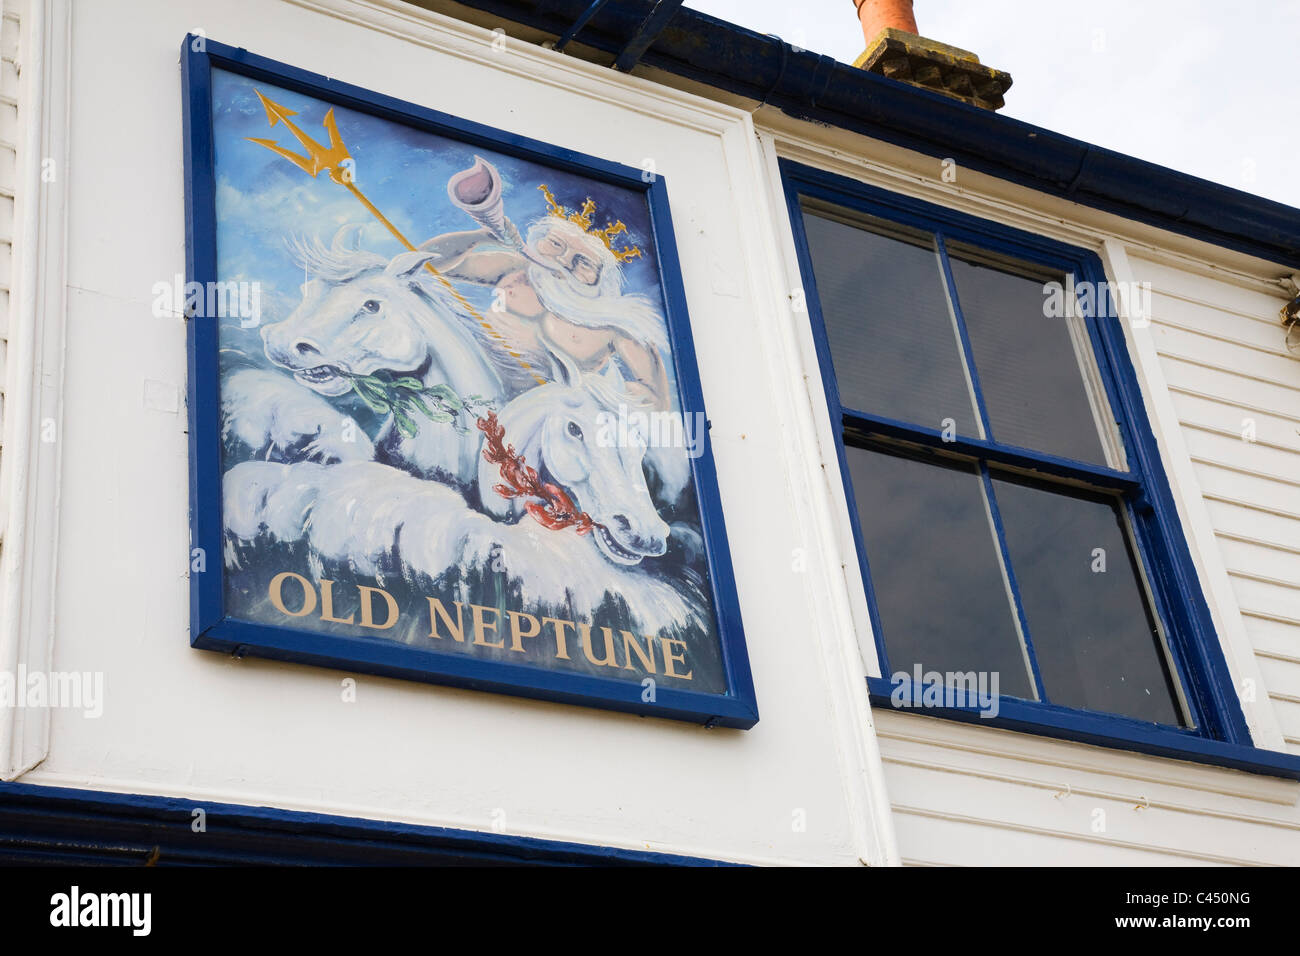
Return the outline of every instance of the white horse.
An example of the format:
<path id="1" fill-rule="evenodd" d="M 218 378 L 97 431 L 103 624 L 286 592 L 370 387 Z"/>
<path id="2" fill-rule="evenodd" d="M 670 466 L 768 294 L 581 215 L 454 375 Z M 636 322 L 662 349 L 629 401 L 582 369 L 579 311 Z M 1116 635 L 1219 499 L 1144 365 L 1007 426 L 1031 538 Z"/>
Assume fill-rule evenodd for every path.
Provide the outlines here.
<path id="1" fill-rule="evenodd" d="M 472 484 L 478 471 L 478 435 L 468 414 L 458 415 L 458 428 L 413 416 L 419 430 L 413 437 L 402 433 L 389 414 L 373 444 L 356 421 L 328 402 L 352 391 L 352 378 L 380 372 L 418 380 L 426 387 L 446 383 L 463 398 L 475 395 L 495 405 L 508 397 L 503 381 L 532 389 L 531 376 L 468 316 L 423 265 L 439 257 L 427 251 L 403 253 L 392 260 L 349 246 L 355 225 L 340 228 L 328 250 L 318 241 L 298 243 L 298 258 L 313 277 L 302 286 L 302 301 L 286 319 L 261 328 L 265 355 L 285 373 L 248 367 L 232 373 L 222 383 L 223 434 L 282 460 L 350 461 L 382 458 L 422 476 Z M 664 497 L 675 502 L 690 480 L 689 460 L 678 446 L 651 447 L 645 460 L 659 476 Z M 545 356 L 563 368 L 553 374 L 557 380 L 574 381 L 573 361 L 556 349 Z M 636 408 L 636 400 L 619 399 Z M 618 369 L 612 360 L 605 369 Z"/>
<path id="2" fill-rule="evenodd" d="M 571 528 L 550 530 L 523 516 L 523 501 L 503 499 L 492 487 L 503 479 L 497 467 L 481 459 L 477 487 L 488 514 L 473 510 L 456 490 L 379 463 L 354 461 L 336 464 L 244 462 L 227 471 L 224 482 L 224 513 L 227 532 L 236 541 L 253 541 L 263 534 L 280 541 L 306 540 L 313 558 L 347 562 L 361 574 L 378 575 L 384 558 L 395 554 L 407 576 L 418 573 L 435 579 L 450 569 L 484 562 L 520 581 L 525 601 L 562 605 L 571 601 L 574 613 L 589 617 L 609 593 L 623 597 L 638 624 L 649 633 L 671 626 L 706 626 L 704 597 L 693 584 L 664 582 L 641 564 L 666 551 L 670 529 L 654 509 L 642 466 L 646 445 L 635 435 L 623 447 L 599 441 L 600 417 L 623 392 L 621 378 L 613 368 L 603 376 L 536 387 L 513 399 L 499 414 L 506 439 L 544 479 L 563 488 L 595 525 L 589 534 L 579 535 Z"/>
<path id="3" fill-rule="evenodd" d="M 254 448 L 311 441 L 306 455 L 324 460 L 355 460 L 373 457 L 374 449 L 362 430 L 323 399 L 305 396 L 303 386 L 316 396 L 335 399 L 353 390 L 352 378 L 382 371 L 419 380 L 425 387 L 445 383 L 462 397 L 476 395 L 491 403 L 502 400 L 501 380 L 451 296 L 424 267 L 436 254 L 410 251 L 389 259 L 348 246 L 350 227 L 343 228 L 328 249 L 318 242 L 299 244 L 300 259 L 313 276 L 301 288 L 303 300 L 285 320 L 263 326 L 261 333 L 267 358 L 293 376 L 252 368 L 235 373 L 222 385 L 227 434 L 234 434 Z M 423 421 L 414 437 L 401 434 L 390 414 L 375 441 L 423 476 L 448 476 L 467 485 L 476 478 L 479 437 L 475 429 Z"/>

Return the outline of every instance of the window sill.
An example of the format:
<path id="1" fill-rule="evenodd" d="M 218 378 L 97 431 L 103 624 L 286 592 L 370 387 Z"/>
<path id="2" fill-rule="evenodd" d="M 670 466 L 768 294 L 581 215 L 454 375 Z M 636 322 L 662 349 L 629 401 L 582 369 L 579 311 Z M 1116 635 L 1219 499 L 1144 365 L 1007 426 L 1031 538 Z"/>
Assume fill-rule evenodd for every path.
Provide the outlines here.
<path id="1" fill-rule="evenodd" d="M 1189 730 L 1182 730 L 1146 722 L 1011 699 L 1000 699 L 996 716 L 983 716 L 977 707 L 924 705 L 915 699 L 910 687 L 904 689 L 900 704 L 894 704 L 894 685 L 886 678 L 867 678 L 871 706 L 898 712 L 954 720 L 1024 733 L 1293 780 L 1300 780 L 1300 755 L 1260 749 L 1252 746 L 1209 739 Z"/>

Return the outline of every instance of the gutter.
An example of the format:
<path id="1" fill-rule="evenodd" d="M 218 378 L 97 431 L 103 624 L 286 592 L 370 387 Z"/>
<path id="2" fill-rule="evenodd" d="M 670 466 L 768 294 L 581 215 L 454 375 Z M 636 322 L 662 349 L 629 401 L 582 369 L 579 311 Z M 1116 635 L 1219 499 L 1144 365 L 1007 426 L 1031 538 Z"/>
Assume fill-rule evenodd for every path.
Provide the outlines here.
<path id="1" fill-rule="evenodd" d="M 1293 268 L 1300 266 L 1300 210 L 1088 143 L 841 63 L 834 58 L 795 48 L 778 37 L 759 34 L 687 8 L 657 0 L 605 0 L 578 31 L 577 42 L 610 55 L 625 72 L 640 63 L 776 108 L 794 118 L 841 128 L 937 158 L 952 158 L 963 166 L 1032 189 Z M 565 35 L 594 5 L 588 0 L 455 0 L 462 5 L 556 36 Z"/>

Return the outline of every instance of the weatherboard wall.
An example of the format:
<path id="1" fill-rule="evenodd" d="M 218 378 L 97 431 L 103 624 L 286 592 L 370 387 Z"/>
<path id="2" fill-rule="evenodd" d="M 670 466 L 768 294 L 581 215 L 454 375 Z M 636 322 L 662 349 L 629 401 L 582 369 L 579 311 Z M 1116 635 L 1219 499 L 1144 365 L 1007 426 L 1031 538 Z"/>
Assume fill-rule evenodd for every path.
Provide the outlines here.
<path id="1" fill-rule="evenodd" d="M 61 60 L 68 72 L 68 163 L 56 187 L 68 204 L 66 222 L 43 221 L 44 232 L 65 244 L 66 370 L 59 479 L 32 489 L 54 508 L 36 533 L 57 536 L 61 548 L 50 623 L 54 670 L 104 673 L 103 716 L 54 708 L 47 742 L 22 782 L 295 809 L 753 862 L 889 863 L 893 850 L 872 821 L 872 789 L 879 782 L 859 675 L 842 667 L 845 632 L 819 586 L 832 572 L 807 538 L 790 478 L 797 446 L 772 335 L 780 316 L 765 209 L 752 202 L 765 191 L 749 114 L 625 77 L 527 44 L 495 43 L 492 34 L 397 3 L 140 0 L 126 18 L 117 5 L 85 0 L 49 0 L 70 18 Z M 742 732 L 224 655 L 190 648 L 185 318 L 153 314 L 154 285 L 185 271 L 179 44 L 192 31 L 283 62 L 527 136 L 639 168 L 651 158 L 668 189 L 755 681 L 760 686 L 758 726 Z M 357 677 L 356 703 L 342 700 L 346 677 Z"/>
<path id="2" fill-rule="evenodd" d="M 630 77 L 392 0 L 140 0 L 131 18 L 96 0 L 31 0 L 43 15 L 43 112 L 52 116 L 37 155 L 64 156 L 57 182 L 15 223 L 37 222 L 49 251 L 39 260 L 45 337 L 66 326 L 66 371 L 47 355 L 43 382 L 6 397 L 6 420 L 59 421 L 56 444 L 34 443 L 25 544 L 38 559 L 58 548 L 57 576 L 4 556 L 25 597 L 0 608 L 11 661 L 105 674 L 104 716 L 51 710 L 47 734 L 26 714 L 3 715 L 4 773 L 30 783 L 287 808 L 760 863 L 1286 863 L 1300 859 L 1298 783 L 868 707 L 864 677 L 878 673 L 838 470 L 781 195 L 777 161 L 781 156 L 1098 251 L 1114 279 L 1152 282 L 1154 322 L 1125 332 L 1190 547 L 1235 680 L 1258 691 L 1242 707 L 1260 745 L 1300 752 L 1300 611 L 1296 611 L 1300 362 L 1281 348 L 1279 267 L 959 169 L 956 182 L 943 182 L 939 160 L 783 116 L 652 72 Z M 648 159 L 666 176 L 761 717 L 753 731 L 729 731 L 361 676 L 354 705 L 342 702 L 342 672 L 229 657 L 189 648 L 184 318 L 152 314 L 153 286 L 184 270 L 179 40 L 191 31 L 315 72 L 638 168 Z M 1255 419 L 1255 441 L 1241 439 L 1244 417 Z"/>
<path id="3" fill-rule="evenodd" d="M 1133 257 L 1134 270 L 1153 284 L 1152 333 L 1163 372 L 1245 633 L 1258 660 L 1263 683 L 1253 691 L 1270 699 L 1286 748 L 1300 753 L 1300 356 L 1285 349 L 1278 314 L 1287 300 L 1281 292 L 1209 276 L 1188 275 L 1163 264 Z"/>
<path id="4" fill-rule="evenodd" d="M 20 128 L 18 116 L 18 58 L 21 30 L 20 14 L 22 4 L 17 0 L 5 0 L 0 6 L 0 516 L 6 515 L 8 510 L 3 463 L 4 413 L 4 387 L 7 372 L 13 267 L 14 212 L 17 169 L 17 144 Z M 0 517 L 0 547 L 3 541 L 3 517 Z"/>

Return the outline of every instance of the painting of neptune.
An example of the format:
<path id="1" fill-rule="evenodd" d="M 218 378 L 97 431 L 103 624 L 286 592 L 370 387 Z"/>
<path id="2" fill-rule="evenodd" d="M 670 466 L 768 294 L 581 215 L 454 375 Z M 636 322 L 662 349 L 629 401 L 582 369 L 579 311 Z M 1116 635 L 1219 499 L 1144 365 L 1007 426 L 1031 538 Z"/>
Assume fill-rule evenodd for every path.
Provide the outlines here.
<path id="1" fill-rule="evenodd" d="M 218 280 L 229 288 L 255 290 L 219 315 L 223 560 L 227 608 L 235 619 L 364 641 L 398 642 L 441 653 L 717 694 L 728 692 L 693 466 L 706 441 L 703 414 L 682 405 L 650 212 L 643 192 L 409 126 L 236 74 L 212 71 Z"/>

